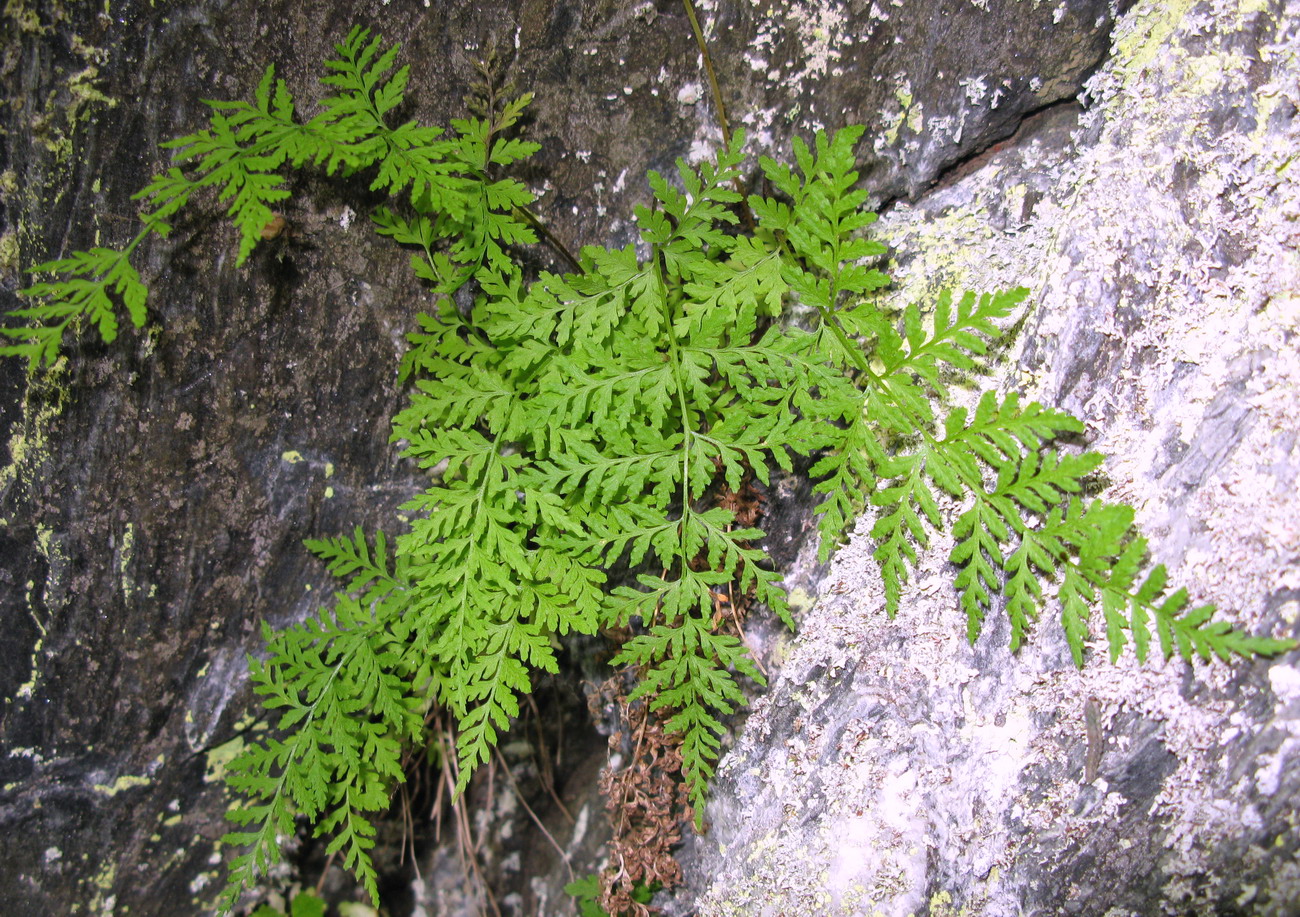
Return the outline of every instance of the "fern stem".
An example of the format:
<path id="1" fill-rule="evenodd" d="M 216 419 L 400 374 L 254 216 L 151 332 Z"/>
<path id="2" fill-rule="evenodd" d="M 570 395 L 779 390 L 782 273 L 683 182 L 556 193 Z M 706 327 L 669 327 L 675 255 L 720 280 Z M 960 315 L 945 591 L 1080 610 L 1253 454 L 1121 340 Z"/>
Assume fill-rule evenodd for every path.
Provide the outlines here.
<path id="1" fill-rule="evenodd" d="M 134 238 L 122 251 L 121 256 L 123 259 L 128 258 L 141 243 L 150 235 L 159 232 L 156 228 L 155 222 L 146 218 L 144 226 Z"/>
<path id="2" fill-rule="evenodd" d="M 528 208 L 520 206 L 514 206 L 513 212 L 524 219 L 571 267 L 574 273 L 582 273 L 582 268 L 580 262 L 558 238 L 554 236 L 541 220 Z"/>
<path id="3" fill-rule="evenodd" d="M 829 327 L 845 352 L 853 362 L 856 368 L 870 379 L 874 384 L 883 389 L 888 388 L 884 378 L 878 374 L 872 369 L 868 360 L 861 348 L 854 345 L 832 310 L 819 310 L 824 324 Z M 835 301 L 832 295 L 831 302 Z"/>
<path id="4" fill-rule="evenodd" d="M 726 109 L 707 44 L 697 17 L 692 0 L 682 0 L 696 41 L 701 54 L 714 99 L 719 122 L 725 138 L 732 136 Z"/>
<path id="5" fill-rule="evenodd" d="M 665 333 L 669 343 L 669 358 L 672 368 L 683 434 L 682 453 L 681 516 L 678 524 L 682 571 L 683 576 L 688 561 L 686 545 L 686 520 L 691 511 L 690 484 L 690 451 L 693 432 L 689 427 L 689 407 L 686 395 L 686 389 L 681 373 L 681 355 L 674 326 L 674 315 L 662 263 L 662 255 L 659 247 L 655 245 L 651 255 L 655 276 L 664 304 Z"/>
<path id="6" fill-rule="evenodd" d="M 701 29 L 692 0 L 682 0 L 698 47 L 704 64 L 713 97 L 724 144 L 730 142 L 732 134 L 726 108 L 706 40 Z M 742 196 L 739 205 L 743 227 L 751 233 L 754 228 L 754 221 L 752 212 L 747 202 L 747 189 L 743 178 L 738 175 L 732 181 L 733 188 Z"/>

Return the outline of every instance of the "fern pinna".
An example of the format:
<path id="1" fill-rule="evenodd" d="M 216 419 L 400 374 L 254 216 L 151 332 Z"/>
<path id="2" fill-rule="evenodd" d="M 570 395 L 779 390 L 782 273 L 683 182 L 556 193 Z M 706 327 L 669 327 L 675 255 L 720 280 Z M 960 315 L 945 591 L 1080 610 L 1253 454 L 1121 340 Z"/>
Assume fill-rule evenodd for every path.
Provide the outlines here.
<path id="1" fill-rule="evenodd" d="M 1162 566 L 1140 577 L 1145 550 L 1129 508 L 1081 498 L 1099 455 L 1053 449 L 1055 439 L 1082 427 L 1061 411 L 988 392 L 973 411 L 943 408 L 951 375 L 971 372 L 1026 291 L 941 296 L 927 315 L 914 306 L 895 317 L 872 298 L 888 279 L 870 264 L 886 250 L 862 235 L 873 220 L 853 167 L 861 126 L 794 143 L 793 165 L 760 160 L 771 194 L 747 198 L 755 228 L 739 230 L 743 135 L 732 136 L 708 163 L 649 178 L 655 205 L 636 209 L 640 242 L 617 249 L 586 247 L 576 272 L 527 280 L 509 250 L 535 241 L 528 188 L 500 173 L 538 148 L 510 135 L 529 98 L 441 129 L 387 120 L 403 101 L 409 71 L 393 69 L 397 50 L 356 28 L 326 63 L 329 95 L 314 118 L 300 124 L 288 90 L 269 68 L 251 103 L 214 103 L 210 127 L 172 142 L 176 164 L 145 187 L 142 232 L 120 252 L 101 248 L 37 267 L 65 277 L 34 285 L 2 352 L 49 364 L 70 324 L 88 316 L 111 341 L 116 294 L 137 326 L 145 320 L 144 288 L 128 257 L 205 187 L 214 189 L 239 228 L 239 261 L 246 260 L 287 193 L 283 167 L 319 166 L 329 173 L 365 173 L 392 201 L 371 214 L 377 231 L 413 249 L 413 271 L 442 296 L 434 315 L 421 315 L 401 370 L 412 385 L 410 404 L 393 419 L 393 439 L 432 477 L 429 489 L 405 506 L 415 520 L 393 544 L 380 533 L 307 542 L 345 584 L 333 604 L 302 624 L 266 634 L 266 656 L 251 661 L 253 688 L 280 717 L 273 737 L 252 744 L 230 765 L 229 785 L 245 797 L 229 814 L 238 827 L 225 840 L 241 846 L 220 904 L 225 912 L 279 856 L 278 842 L 305 815 L 377 900 L 372 814 L 386 808 L 406 747 L 423 743 L 432 704 L 450 713 L 456 734 L 456 789 L 462 791 L 517 712 L 534 670 L 557 672 L 557 636 L 636 625 L 614 661 L 637 668 L 641 696 L 682 736 L 683 771 L 698 818 L 719 752 L 724 717 L 744 701 L 739 676 L 763 680 L 742 643 L 714 628 L 716 594 L 736 582 L 791 625 L 785 598 L 755 528 L 741 527 L 716 498 L 751 472 L 762 482 L 796 455 L 812 457 L 823 560 L 868 509 L 890 616 L 929 532 L 944 525 L 941 495 L 964 506 L 953 523 L 955 580 L 971 641 L 992 609 L 1006 607 L 1015 649 L 1049 603 L 1057 605 L 1075 662 L 1081 664 L 1097 604 L 1113 659 L 1129 640 L 1145 660 L 1154 630 L 1164 656 L 1276 654 L 1294 643 L 1242 634 L 1166 588 Z M 634 581 L 607 581 L 613 567 L 634 571 Z M 449 295 L 469 291 L 467 310 Z"/>

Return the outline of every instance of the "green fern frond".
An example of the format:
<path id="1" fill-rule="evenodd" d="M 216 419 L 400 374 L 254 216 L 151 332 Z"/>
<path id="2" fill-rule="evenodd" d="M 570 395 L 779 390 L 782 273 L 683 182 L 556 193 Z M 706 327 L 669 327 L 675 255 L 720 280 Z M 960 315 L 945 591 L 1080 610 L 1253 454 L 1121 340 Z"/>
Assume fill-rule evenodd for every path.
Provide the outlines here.
<path id="1" fill-rule="evenodd" d="M 762 536 L 756 529 L 732 529 L 732 514 L 696 505 L 718 480 L 736 487 L 749 467 L 762 477 L 793 423 L 771 407 L 789 403 L 788 383 L 798 374 L 787 353 L 752 341 L 760 316 L 774 314 L 786 292 L 775 254 L 752 243 L 737 243 L 724 229 L 737 220 L 731 212 L 741 139 L 739 135 L 697 171 L 679 163 L 676 187 L 657 174 L 649 177 L 659 208 L 638 210 L 642 236 L 652 252 L 648 263 L 640 263 L 633 248 L 583 250 L 584 273 L 561 278 L 545 274 L 525 296 L 511 289 L 485 306 L 488 333 L 529 347 L 539 386 L 527 401 L 538 426 L 587 431 L 581 436 L 537 437 L 543 452 L 539 485 L 585 513 L 587 533 L 556 542 L 580 557 L 612 563 L 621 558 L 636 566 L 651 560 L 664 574 L 638 576 L 640 588 L 618 587 L 606 602 L 604 616 L 620 624 L 639 617 L 652 629 L 625 647 L 625 661 L 639 663 L 661 709 L 672 712 L 669 728 L 682 732 L 685 769 L 694 799 L 701 800 L 717 754 L 718 714 L 740 697 L 731 672 L 755 670 L 741 649 L 699 635 L 712 628 L 713 589 L 736 579 L 788 620 L 785 600 L 763 552 L 752 544 Z M 742 395 L 719 393 L 712 381 L 719 375 L 745 383 Z M 735 422 L 737 398 L 744 402 L 749 424 Z"/>
<path id="2" fill-rule="evenodd" d="M 994 294 L 964 293 L 953 311 L 951 291 L 942 291 L 935 302 L 931 333 L 927 333 L 921 313 L 916 305 L 908 306 L 903 315 L 904 334 L 902 342 L 889 336 L 882 340 L 881 357 L 886 366 L 886 373 L 909 372 L 925 379 L 940 397 L 947 397 L 940 379 L 941 365 L 963 371 L 975 369 L 974 356 L 984 355 L 988 349 L 987 341 L 1000 337 L 1001 331 L 993 321 L 1007 317 L 1028 295 L 1028 289 L 1018 288 Z"/>
<path id="3" fill-rule="evenodd" d="M 383 632 L 388 621 L 377 613 L 383 606 L 362 607 L 355 599 L 339 594 L 334 607 L 301 625 L 277 632 L 264 631 L 269 657 L 265 662 L 249 660 L 254 688 L 266 708 L 280 711 L 277 733 L 288 736 L 250 744 L 228 767 L 227 784 L 247 801 L 230 809 L 229 818 L 243 829 L 226 835 L 225 842 L 249 848 L 232 862 L 228 885 L 220 903 L 224 913 L 232 909 L 242 891 L 279 858 L 279 839 L 292 833 L 294 815 L 303 814 L 316 823 L 317 835 L 334 834 L 330 849 L 344 851 L 346 863 L 377 902 L 376 876 L 368 855 L 374 832 L 365 814 L 386 809 L 392 784 L 403 779 L 400 763 L 403 746 L 421 733 L 420 699 L 411 693 L 400 651 Z"/>
<path id="4" fill-rule="evenodd" d="M 271 206 L 291 196 L 279 169 L 287 162 L 297 167 L 308 161 L 326 161 L 332 169 L 357 160 L 345 136 L 329 132 L 330 122 L 322 120 L 305 127 L 294 122 L 294 104 L 285 83 L 274 79 L 274 68 L 269 65 L 256 91 L 254 102 L 207 102 L 213 111 L 208 128 L 164 143 L 162 147 L 173 150 L 174 168 L 158 176 L 135 197 L 147 201 L 146 221 L 164 221 L 202 188 L 214 188 L 219 202 L 229 203 L 228 214 L 241 235 L 236 264 L 242 264 L 262 237 L 262 231 L 276 216 Z"/>
<path id="5" fill-rule="evenodd" d="M 649 697 L 652 710 L 675 710 L 665 726 L 682 736 L 683 769 L 698 824 L 702 821 L 708 780 L 712 777 L 725 727 L 716 714 L 731 714 L 745 697 L 730 672 L 734 670 L 764 685 L 764 680 L 737 638 L 714 633 L 710 621 L 712 604 L 709 577 L 688 572 L 673 583 L 661 581 L 657 597 L 668 620 L 677 622 L 677 626 L 657 625 L 626 643 L 612 663 L 640 666 L 644 675 L 629 699 Z"/>
<path id="6" fill-rule="evenodd" d="M 397 196 L 406 193 L 413 205 L 459 217 L 463 214 L 463 183 L 453 179 L 454 164 L 449 159 L 455 148 L 454 142 L 441 140 L 444 130 L 410 121 L 390 129 L 384 118 L 402 103 L 410 69 L 403 67 L 389 77 L 400 46 L 394 45 L 384 50 L 382 39 L 359 27 L 353 29 L 345 41 L 335 47 L 337 57 L 325 62 L 331 73 L 321 79 L 322 84 L 340 92 L 322 102 L 324 123 L 339 125 L 358 144 L 356 168 L 379 166 L 370 187 Z"/>
<path id="7" fill-rule="evenodd" d="M 873 555 L 880 565 L 886 593 L 886 612 L 891 618 L 897 613 L 902 585 L 907 580 L 907 564 L 916 562 L 917 556 L 916 547 L 924 548 L 928 543 L 927 526 L 938 528 L 941 522 L 938 506 L 926 482 L 925 473 L 934 460 L 927 462 L 925 454 L 898 455 L 880 463 L 877 471 L 884 486 L 878 486 L 869 500 L 880 512 L 870 534 L 879 543 Z"/>
<path id="8" fill-rule="evenodd" d="M 390 557 L 387 540 L 382 531 L 375 531 L 372 548 L 362 529 L 358 525 L 352 538 L 340 537 L 332 539 L 308 539 L 303 542 L 310 551 L 325 562 L 332 575 L 346 583 L 345 590 L 349 593 L 361 596 L 362 601 L 368 603 L 376 601 L 391 593 L 408 588 L 409 584 L 401 567 L 401 557 Z"/>
<path id="9" fill-rule="evenodd" d="M 84 317 L 94 323 L 106 344 L 116 339 L 119 325 L 112 293 L 121 300 L 133 325 L 138 328 L 145 323 L 147 290 L 128 258 L 142 237 L 138 238 L 123 250 L 100 248 L 75 252 L 69 257 L 43 263 L 31 269 L 32 273 L 64 274 L 64 279 L 39 282 L 21 291 L 20 295 L 42 301 L 36 305 L 11 311 L 7 315 L 29 323 L 20 327 L 0 327 L 0 334 L 21 342 L 0 347 L 0 355 L 26 358 L 30 370 L 55 363 L 66 329 Z"/>

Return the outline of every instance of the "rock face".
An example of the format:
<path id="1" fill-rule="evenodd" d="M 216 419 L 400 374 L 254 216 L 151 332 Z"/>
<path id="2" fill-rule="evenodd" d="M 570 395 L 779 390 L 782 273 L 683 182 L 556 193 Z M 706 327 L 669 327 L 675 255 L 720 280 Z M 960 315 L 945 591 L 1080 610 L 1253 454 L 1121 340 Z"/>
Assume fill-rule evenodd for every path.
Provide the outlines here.
<path id="1" fill-rule="evenodd" d="M 887 622 L 865 528 L 825 571 L 802 566 L 813 600 L 774 687 L 758 704 L 724 766 L 709 814 L 713 829 L 687 856 L 693 878 L 673 912 L 714 915 L 949 914 L 1290 914 L 1300 905 L 1296 826 L 1300 681 L 1294 657 L 1244 666 L 1106 665 L 1100 639 L 1087 669 L 1074 670 L 1055 621 L 1041 621 L 1032 644 L 1011 656 L 1004 624 L 968 647 L 958 627 L 943 538 L 926 554 L 896 620 Z M 912 205 L 897 204 L 880 223 L 880 235 L 900 252 L 893 270 L 897 302 L 930 301 L 939 287 L 985 290 L 1028 285 L 1032 302 L 997 386 L 1068 408 L 1087 422 L 1089 443 L 1109 455 L 1107 495 L 1135 505 L 1154 552 L 1197 599 L 1215 602 L 1249 627 L 1295 634 L 1300 570 L 1297 333 L 1300 329 L 1296 110 L 1300 16 L 1293 4 L 1139 3 L 1117 24 L 1108 61 L 1087 84 L 1083 108 L 1063 107 L 1027 122 L 1015 139 Z"/>
<path id="2" fill-rule="evenodd" d="M 1108 455 L 1112 495 L 1136 505 L 1155 553 L 1198 598 L 1218 602 L 1248 627 L 1294 631 L 1300 593 L 1298 458 L 1296 194 L 1297 15 L 1284 0 L 1146 2 L 1013 0 L 776 1 L 700 8 L 734 124 L 747 126 L 755 153 L 785 151 L 790 135 L 861 120 L 875 138 L 862 153 L 864 181 L 886 213 L 899 301 L 929 301 L 940 286 L 1034 289 L 1001 385 L 1077 412 Z M 396 507 L 422 484 L 387 443 L 403 335 L 429 301 L 406 272 L 406 256 L 366 231 L 366 183 L 303 178 L 285 212 L 290 229 L 238 270 L 215 202 L 142 255 L 154 325 L 104 346 L 83 332 L 55 372 L 28 378 L 14 360 L 0 364 L 0 897 L 16 914 L 204 913 L 220 885 L 225 796 L 214 775 L 253 706 L 243 665 L 264 620 L 278 625 L 305 615 L 332 585 L 299 540 L 395 524 Z M 886 622 L 865 536 L 824 570 L 803 559 L 790 574 L 810 603 L 781 671 L 725 761 L 706 835 L 684 853 L 689 883 L 667 907 L 678 914 L 1153 913 L 1286 913 L 1299 899 L 1294 820 L 1300 673 L 1286 662 L 1206 669 L 1191 679 L 1179 665 L 1072 668 L 1050 621 L 1016 658 L 994 625 L 971 650 L 954 615 L 942 539 L 927 554 L 896 621 Z M 310 113 L 320 61 L 355 22 L 405 45 L 413 114 L 438 125 L 455 116 L 484 45 L 503 47 L 516 83 L 537 93 L 529 135 L 545 145 L 530 176 L 549 227 L 571 246 L 626 241 L 645 170 L 704 153 L 718 133 L 713 101 L 678 2 L 373 4 L 294 0 L 134 3 L 7 4 L 0 120 L 0 308 L 15 307 L 20 267 L 94 244 L 120 245 L 135 233 L 131 196 L 162 163 L 157 144 L 201 124 L 204 98 L 246 98 L 270 62 Z M 505 914 L 571 914 L 561 871 L 519 807 L 499 787 L 484 833 L 488 875 Z M 423 885 L 391 865 L 392 912 L 475 913 L 481 899 L 445 842 L 427 855 Z M 603 742 L 571 739 L 562 791 L 584 831 L 541 813 L 580 871 L 593 869 L 600 836 L 591 792 Z"/>

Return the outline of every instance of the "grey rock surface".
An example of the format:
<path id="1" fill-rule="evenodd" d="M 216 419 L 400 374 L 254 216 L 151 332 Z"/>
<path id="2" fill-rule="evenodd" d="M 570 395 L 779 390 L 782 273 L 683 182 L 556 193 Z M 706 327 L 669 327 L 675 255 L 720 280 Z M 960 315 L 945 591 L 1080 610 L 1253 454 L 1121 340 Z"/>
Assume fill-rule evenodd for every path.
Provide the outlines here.
<path id="1" fill-rule="evenodd" d="M 1012 657 L 1001 621 L 968 647 L 944 560 L 952 543 L 941 537 L 924 556 L 896 620 L 886 620 L 866 523 L 826 570 L 803 564 L 809 606 L 773 689 L 756 706 L 721 774 L 709 814 L 713 828 L 689 853 L 691 882 L 672 912 L 723 915 L 1291 914 L 1300 906 L 1296 829 L 1300 679 L 1294 655 L 1250 665 L 1105 664 L 1105 640 L 1098 636 L 1089 666 L 1076 672 L 1055 621 L 1041 620 L 1032 643 Z M 931 301 L 939 288 L 988 290 L 1028 285 L 1032 297 L 996 386 L 1068 408 L 1086 421 L 1088 445 L 1108 454 L 1106 497 L 1134 505 L 1157 558 L 1200 601 L 1214 602 L 1248 629 L 1294 635 L 1300 610 L 1300 456 L 1297 452 L 1300 308 L 1296 110 L 1300 13 L 1293 4 L 1220 2 L 1138 3 L 1119 21 L 1108 60 L 1088 84 L 1081 107 L 1056 109 L 913 205 L 896 205 L 881 221 L 879 234 L 895 248 L 895 302 Z"/>

